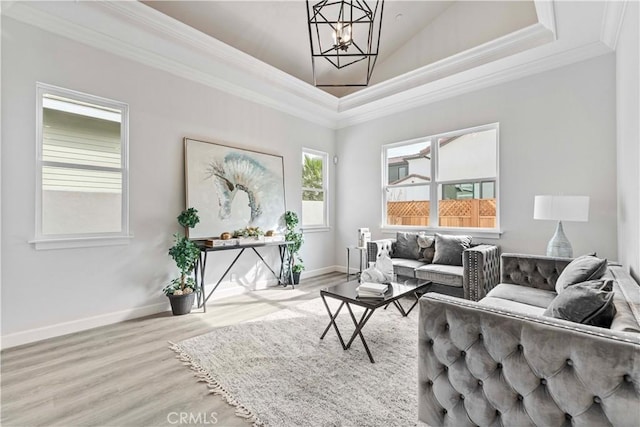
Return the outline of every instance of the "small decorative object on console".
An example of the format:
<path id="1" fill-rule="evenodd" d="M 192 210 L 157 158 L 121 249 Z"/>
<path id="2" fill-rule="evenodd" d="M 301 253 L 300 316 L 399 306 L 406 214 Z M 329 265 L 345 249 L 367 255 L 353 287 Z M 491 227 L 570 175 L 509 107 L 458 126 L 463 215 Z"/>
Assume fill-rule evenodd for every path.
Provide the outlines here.
<path id="1" fill-rule="evenodd" d="M 210 247 L 234 246 L 238 245 L 239 241 L 239 239 L 234 239 L 231 238 L 227 239 L 207 239 L 205 242 L 205 246 Z"/>
<path id="2" fill-rule="evenodd" d="M 250 226 L 243 229 L 241 229 L 234 231 L 233 237 L 238 238 L 243 237 L 247 238 L 248 237 L 253 237 L 257 238 L 264 235 L 264 231 L 259 227 L 252 227 Z"/>

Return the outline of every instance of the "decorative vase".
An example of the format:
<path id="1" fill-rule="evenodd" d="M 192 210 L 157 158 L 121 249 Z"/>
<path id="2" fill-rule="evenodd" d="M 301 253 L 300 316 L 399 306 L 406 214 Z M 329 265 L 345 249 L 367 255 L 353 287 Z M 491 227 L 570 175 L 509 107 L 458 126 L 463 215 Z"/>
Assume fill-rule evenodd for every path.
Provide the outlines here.
<path id="1" fill-rule="evenodd" d="M 190 313 L 193 306 L 195 296 L 195 292 L 189 294 L 179 295 L 167 295 L 170 301 L 172 311 L 173 315 L 182 315 Z"/>

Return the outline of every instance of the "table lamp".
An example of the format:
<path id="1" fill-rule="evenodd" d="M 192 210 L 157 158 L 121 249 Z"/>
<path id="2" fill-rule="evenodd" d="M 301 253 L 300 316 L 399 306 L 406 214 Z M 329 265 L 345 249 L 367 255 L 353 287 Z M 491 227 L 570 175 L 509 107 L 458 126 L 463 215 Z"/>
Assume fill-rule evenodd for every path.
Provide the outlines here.
<path id="1" fill-rule="evenodd" d="M 547 245 L 546 256 L 563 257 L 573 257 L 573 252 L 571 245 L 563 231 L 562 221 L 575 221 L 584 222 L 588 221 L 589 201 L 589 196 L 561 196 L 539 195 L 535 196 L 534 209 L 534 219 L 543 220 L 557 220 L 558 222 L 555 233 Z"/>

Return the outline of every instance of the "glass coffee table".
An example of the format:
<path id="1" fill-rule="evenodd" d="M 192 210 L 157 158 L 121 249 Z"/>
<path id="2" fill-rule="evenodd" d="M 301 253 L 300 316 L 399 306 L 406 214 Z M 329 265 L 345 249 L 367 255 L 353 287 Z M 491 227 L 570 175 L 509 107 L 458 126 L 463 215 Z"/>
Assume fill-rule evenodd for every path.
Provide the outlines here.
<path id="1" fill-rule="evenodd" d="M 366 351 L 371 363 L 375 363 L 363 335 L 362 330 L 376 309 L 393 304 L 399 311 L 402 316 L 406 317 L 416 306 L 421 295 L 428 291 L 431 282 L 418 279 L 407 278 L 406 280 L 400 279 L 390 283 L 389 289 L 382 298 L 358 298 L 356 289 L 359 285 L 359 281 L 352 281 L 325 288 L 319 292 L 331 320 L 319 339 L 324 338 L 332 325 L 344 350 L 349 349 L 356 337 L 359 337 Z M 346 344 L 335 320 L 345 305 L 356 329 Z M 412 296 L 416 299 L 407 311 L 398 300 L 408 296 Z M 333 314 L 325 298 L 332 298 L 342 302 Z M 355 317 L 351 305 L 361 306 L 365 309 L 359 320 Z"/>

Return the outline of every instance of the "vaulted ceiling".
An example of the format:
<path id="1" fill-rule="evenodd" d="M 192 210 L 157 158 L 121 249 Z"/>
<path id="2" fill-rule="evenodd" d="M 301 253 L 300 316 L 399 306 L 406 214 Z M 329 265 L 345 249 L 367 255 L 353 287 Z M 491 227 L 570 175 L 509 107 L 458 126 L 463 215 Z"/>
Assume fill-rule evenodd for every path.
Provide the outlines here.
<path id="1" fill-rule="evenodd" d="M 534 1 L 400 1 L 388 0 L 383 3 L 382 25 L 379 55 L 374 70 L 371 85 L 382 82 L 460 53 L 538 23 Z M 309 31 L 307 24 L 307 3 L 303 0 L 284 1 L 142 1 L 148 6 L 308 83 L 313 84 Z M 364 62 L 337 70 L 329 62 L 317 61 L 316 70 L 323 82 L 337 84 L 356 81 L 363 72 Z M 339 97 L 354 92 L 361 88 L 322 88 Z M 319 0 L 309 0 L 313 4 Z M 552 39 L 550 34 L 546 41 Z"/>

